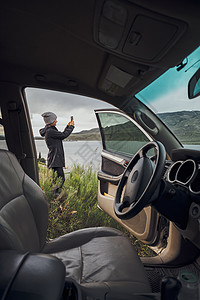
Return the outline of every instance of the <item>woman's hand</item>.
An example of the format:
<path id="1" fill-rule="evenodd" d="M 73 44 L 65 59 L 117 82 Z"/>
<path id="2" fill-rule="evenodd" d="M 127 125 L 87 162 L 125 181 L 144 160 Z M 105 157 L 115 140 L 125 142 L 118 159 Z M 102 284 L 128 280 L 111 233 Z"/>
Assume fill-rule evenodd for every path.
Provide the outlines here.
<path id="1" fill-rule="evenodd" d="M 69 127 L 70 125 L 74 126 L 74 120 L 73 120 L 69 122 L 68 125 Z"/>

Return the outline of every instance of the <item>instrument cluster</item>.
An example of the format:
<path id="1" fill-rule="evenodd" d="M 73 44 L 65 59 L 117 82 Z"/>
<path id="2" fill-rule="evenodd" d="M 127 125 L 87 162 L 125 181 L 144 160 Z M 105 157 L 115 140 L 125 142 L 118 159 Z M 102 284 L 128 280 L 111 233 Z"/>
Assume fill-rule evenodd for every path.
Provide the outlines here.
<path id="1" fill-rule="evenodd" d="M 199 226 L 200 222 L 200 168 L 200 164 L 194 159 L 191 158 L 183 160 L 177 160 L 174 162 L 167 162 L 166 165 L 167 170 L 164 175 L 164 179 L 172 184 L 180 186 L 190 191 L 191 193 L 187 201 L 192 201 L 188 211 L 188 217 L 187 224 L 186 228 L 181 228 L 176 224 L 177 227 L 182 234 L 184 238 L 190 240 L 194 245 L 200 249 L 200 238 L 199 240 L 200 228 Z M 179 210 L 184 209 L 182 205 Z M 185 198 L 181 198 L 181 201 L 184 201 Z"/>
<path id="2" fill-rule="evenodd" d="M 184 161 L 179 160 L 171 164 L 166 174 L 165 175 L 167 181 L 174 184 L 178 184 L 182 186 L 187 187 L 190 191 L 191 192 L 195 194 L 200 194 L 200 166 L 195 160 L 191 159 L 188 159 Z"/>

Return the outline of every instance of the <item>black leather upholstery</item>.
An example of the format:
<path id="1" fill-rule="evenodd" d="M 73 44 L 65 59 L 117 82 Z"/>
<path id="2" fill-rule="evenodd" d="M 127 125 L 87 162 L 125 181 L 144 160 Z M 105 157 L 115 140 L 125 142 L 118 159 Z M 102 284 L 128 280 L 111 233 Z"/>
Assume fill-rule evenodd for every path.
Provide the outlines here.
<path id="1" fill-rule="evenodd" d="M 0 254 L 6 250 L 14 250 L 20 252 L 41 253 L 52 255 L 62 261 L 66 269 L 66 279 L 75 283 L 79 292 L 79 296 L 85 299 L 123 299 L 132 299 L 134 293 L 143 293 L 151 291 L 143 266 L 134 248 L 128 239 L 122 235 L 119 231 L 109 228 L 93 228 L 83 229 L 63 236 L 50 242 L 46 242 L 46 236 L 48 217 L 48 207 L 47 202 L 43 193 L 36 183 L 29 178 L 24 172 L 13 154 L 4 150 L 0 150 L 0 238 L 1 242 L 0 247 Z M 41 261 L 39 258 L 38 269 L 41 269 Z M 0 273 L 3 272 L 0 265 Z M 37 268 L 37 261 L 34 268 Z M 31 277 L 31 267 L 30 269 L 30 279 Z M 5 274 L 0 274 L 1 278 Z M 44 262 L 44 271 L 46 267 Z M 54 275 L 56 278 L 56 271 Z"/>
<path id="2" fill-rule="evenodd" d="M 65 269 L 61 261 L 52 256 L 48 255 L 40 254 L 32 254 L 26 253 L 26 257 L 22 262 L 23 254 L 13 250 L 1 250 L 0 253 L 0 299 L 12 300 L 49 300 L 60 299 L 63 293 L 65 273 Z"/>

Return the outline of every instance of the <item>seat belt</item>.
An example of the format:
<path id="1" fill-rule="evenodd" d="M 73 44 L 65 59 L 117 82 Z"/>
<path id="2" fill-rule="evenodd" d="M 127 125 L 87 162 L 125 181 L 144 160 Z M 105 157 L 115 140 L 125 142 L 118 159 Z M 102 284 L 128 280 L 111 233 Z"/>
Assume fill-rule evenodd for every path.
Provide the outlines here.
<path id="1" fill-rule="evenodd" d="M 19 118 L 20 108 L 17 104 L 17 103 L 13 101 L 14 102 L 10 102 L 9 101 L 8 106 L 9 122 L 11 126 L 10 126 L 13 133 L 13 145 L 18 145 L 14 147 L 15 148 L 10 150 L 15 154 L 18 159 L 19 160 L 23 159 L 27 156 L 26 155 L 23 151 L 22 141 L 21 137 L 20 124 Z"/>

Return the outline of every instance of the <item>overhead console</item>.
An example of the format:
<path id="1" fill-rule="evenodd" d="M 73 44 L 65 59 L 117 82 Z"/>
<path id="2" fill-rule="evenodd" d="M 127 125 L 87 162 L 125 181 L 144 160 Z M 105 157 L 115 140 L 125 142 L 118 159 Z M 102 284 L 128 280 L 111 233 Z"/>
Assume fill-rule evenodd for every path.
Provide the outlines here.
<path id="1" fill-rule="evenodd" d="M 150 81 L 159 76 L 175 63 L 165 61 L 165 56 L 170 49 L 176 45 L 187 28 L 187 24 L 181 20 L 166 16 L 142 7 L 125 0 L 97 0 L 96 4 L 93 25 L 93 38 L 95 43 L 104 50 L 107 55 L 105 63 L 98 80 L 98 88 L 105 93 L 111 96 L 123 97 L 125 95 L 132 95 L 134 91 L 138 91 Z M 177 62 L 177 51 L 174 51 L 173 59 Z"/>
<path id="2" fill-rule="evenodd" d="M 100 45 L 119 55 L 121 55 L 140 63 L 153 64 L 159 61 L 173 46 L 180 38 L 186 29 L 187 27 L 186 23 L 180 20 L 159 14 L 143 8 L 127 1 L 118 1 L 110 0 L 102 1 L 97 0 L 96 3 L 96 7 L 94 21 L 94 40 Z"/>

